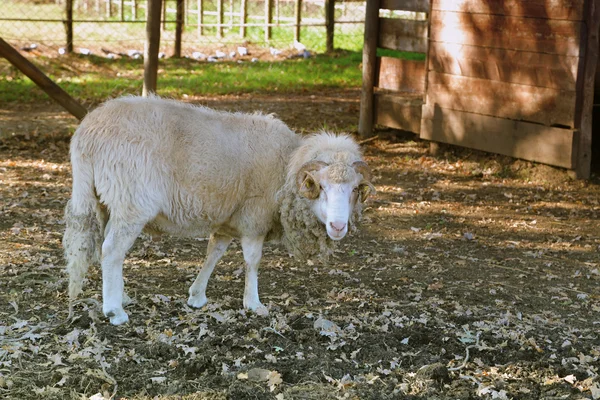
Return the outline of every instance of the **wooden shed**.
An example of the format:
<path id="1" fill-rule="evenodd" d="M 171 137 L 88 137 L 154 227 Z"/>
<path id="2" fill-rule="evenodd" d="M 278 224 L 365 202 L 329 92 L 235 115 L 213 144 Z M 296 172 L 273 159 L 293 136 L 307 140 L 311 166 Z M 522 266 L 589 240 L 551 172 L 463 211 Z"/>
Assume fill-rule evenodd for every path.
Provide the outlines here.
<path id="1" fill-rule="evenodd" d="M 539 162 L 575 170 L 578 177 L 589 178 L 594 146 L 594 158 L 600 158 L 600 121 L 592 117 L 600 118 L 600 70 L 598 63 L 600 24 L 600 0 L 368 0 L 363 58 L 363 88 L 359 129 L 361 135 L 370 136 L 375 124 L 416 132 L 422 139 L 462 146 Z M 390 57 L 377 57 L 377 48 L 426 53 L 420 62 Z"/>

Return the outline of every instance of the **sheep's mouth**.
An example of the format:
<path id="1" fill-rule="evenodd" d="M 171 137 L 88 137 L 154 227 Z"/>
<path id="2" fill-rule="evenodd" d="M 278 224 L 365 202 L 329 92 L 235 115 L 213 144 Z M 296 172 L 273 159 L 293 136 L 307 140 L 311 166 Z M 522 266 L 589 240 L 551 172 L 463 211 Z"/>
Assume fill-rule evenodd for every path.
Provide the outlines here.
<path id="1" fill-rule="evenodd" d="M 338 231 L 334 229 L 326 229 L 327 234 L 329 238 L 335 241 L 338 241 L 343 239 L 347 234 L 347 227 L 346 227 L 340 231 Z"/>

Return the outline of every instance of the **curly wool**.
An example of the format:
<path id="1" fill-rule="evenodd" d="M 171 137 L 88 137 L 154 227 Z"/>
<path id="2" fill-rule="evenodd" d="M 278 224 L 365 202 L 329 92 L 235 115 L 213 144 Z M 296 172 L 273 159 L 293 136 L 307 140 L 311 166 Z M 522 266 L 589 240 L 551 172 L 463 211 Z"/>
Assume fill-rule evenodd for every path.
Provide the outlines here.
<path id="1" fill-rule="evenodd" d="M 104 223 L 101 210 L 95 205 L 92 206 L 93 209 L 86 213 L 79 215 L 74 214 L 72 200 L 69 200 L 65 208 L 65 221 L 66 227 L 62 242 L 65 252 L 65 259 L 69 260 L 66 268 L 70 278 L 69 292 L 69 296 L 72 300 L 81 292 L 84 277 L 90 264 L 99 264 L 101 257 L 101 249 L 103 238 L 103 229 Z"/>
<path id="2" fill-rule="evenodd" d="M 280 222 L 283 228 L 283 234 L 282 241 L 290 253 L 300 260 L 304 260 L 315 257 L 325 261 L 332 255 L 338 243 L 328 236 L 325 226 L 315 215 L 311 209 L 311 201 L 301 196 L 296 188 L 295 177 L 297 172 L 304 163 L 314 160 L 322 161 L 331 165 L 329 179 L 333 182 L 341 182 L 348 178 L 348 170 L 352 169 L 352 163 L 361 159 L 361 153 L 359 147 L 349 136 L 341 135 L 335 135 L 325 132 L 305 137 L 303 143 L 294 153 L 288 165 L 287 181 L 277 196 L 280 203 Z M 356 202 L 349 223 L 350 230 L 354 232 L 362 216 L 362 203 Z"/>
<path id="3" fill-rule="evenodd" d="M 327 235 L 325 227 L 317 218 L 310 208 L 310 202 L 298 194 L 294 187 L 290 188 L 287 184 L 281 194 L 280 221 L 283 228 L 283 236 L 282 241 L 290 253 L 300 260 L 305 260 L 316 256 L 321 259 L 325 260 L 333 253 L 336 243 Z"/>

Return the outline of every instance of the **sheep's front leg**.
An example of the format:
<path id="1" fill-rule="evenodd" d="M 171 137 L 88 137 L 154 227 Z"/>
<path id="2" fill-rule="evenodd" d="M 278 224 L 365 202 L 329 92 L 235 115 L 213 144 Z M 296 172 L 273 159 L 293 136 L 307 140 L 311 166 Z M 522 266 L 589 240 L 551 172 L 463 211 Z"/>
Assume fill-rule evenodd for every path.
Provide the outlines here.
<path id="1" fill-rule="evenodd" d="M 197 308 L 203 307 L 207 303 L 206 290 L 209 279 L 215 267 L 226 251 L 232 239 L 230 237 L 221 235 L 213 234 L 209 240 L 207 251 L 207 255 L 202 268 L 200 272 L 189 290 L 188 305 Z"/>
<path id="2" fill-rule="evenodd" d="M 243 237 L 241 241 L 244 258 L 246 264 L 245 287 L 243 302 L 244 308 L 254 311 L 260 314 L 268 314 L 267 310 L 260 301 L 258 291 L 258 268 L 262 255 L 262 250 L 264 239 L 264 237 L 253 238 Z"/>
<path id="3" fill-rule="evenodd" d="M 117 227 L 114 223 L 107 233 L 102 246 L 102 259 L 101 263 L 102 267 L 103 289 L 103 311 L 104 315 L 110 318 L 111 324 L 116 325 L 126 323 L 129 319 L 123 308 L 124 298 L 124 286 L 122 269 L 125 256 L 128 251 L 141 231 L 142 227 L 138 226 Z"/>

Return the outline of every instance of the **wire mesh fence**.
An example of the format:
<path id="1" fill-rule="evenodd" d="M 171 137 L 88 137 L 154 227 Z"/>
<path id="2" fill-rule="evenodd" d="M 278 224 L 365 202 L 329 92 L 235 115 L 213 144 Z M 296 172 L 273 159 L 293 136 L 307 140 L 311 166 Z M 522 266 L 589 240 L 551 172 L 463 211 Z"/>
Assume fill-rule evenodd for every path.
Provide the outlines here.
<path id="1" fill-rule="evenodd" d="M 239 56 L 247 49 L 272 57 L 301 56 L 311 52 L 321 52 L 326 50 L 327 25 L 331 24 L 334 47 L 358 51 L 362 47 L 366 1 L 340 0 L 163 0 L 160 49 L 161 56 L 172 56 L 176 50 L 178 24 L 181 31 L 180 40 L 181 56 L 205 59 Z M 0 15 L 0 37 L 21 50 L 50 56 L 63 54 L 70 51 L 83 54 L 92 54 L 109 57 L 142 57 L 145 35 L 147 0 L 3 0 L 2 11 Z"/>

